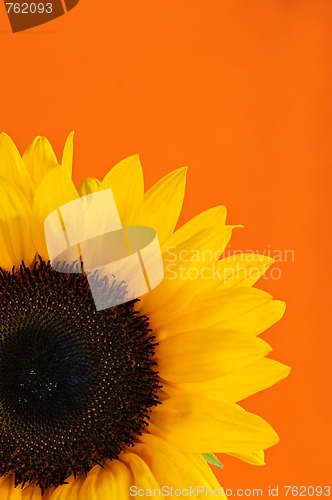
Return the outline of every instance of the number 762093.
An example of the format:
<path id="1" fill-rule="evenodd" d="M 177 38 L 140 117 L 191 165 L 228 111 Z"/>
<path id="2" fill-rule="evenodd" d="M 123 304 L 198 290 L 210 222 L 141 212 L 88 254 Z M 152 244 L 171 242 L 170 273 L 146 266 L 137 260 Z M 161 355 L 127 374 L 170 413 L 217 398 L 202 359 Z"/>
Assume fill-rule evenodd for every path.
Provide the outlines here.
<path id="1" fill-rule="evenodd" d="M 25 2 L 21 3 L 16 2 L 6 2 L 5 5 L 6 5 L 7 13 L 22 14 L 51 14 L 53 11 L 53 6 L 52 2 L 45 3 L 39 2 L 40 3 L 28 2 L 30 3 Z"/>

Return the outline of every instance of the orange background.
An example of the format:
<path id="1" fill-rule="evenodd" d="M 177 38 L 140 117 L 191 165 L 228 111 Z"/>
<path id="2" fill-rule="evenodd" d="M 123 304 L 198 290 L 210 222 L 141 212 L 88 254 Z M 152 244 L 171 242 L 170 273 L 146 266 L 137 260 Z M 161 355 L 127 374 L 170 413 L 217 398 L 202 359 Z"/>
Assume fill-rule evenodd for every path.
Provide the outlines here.
<path id="1" fill-rule="evenodd" d="M 186 164 L 190 167 L 182 222 L 208 206 L 227 204 L 230 223 L 242 223 L 246 227 L 233 233 L 232 250 L 294 250 L 294 261 L 277 263 L 282 275 L 280 280 L 261 280 L 260 285 L 275 296 L 286 300 L 288 308 L 284 319 L 263 336 L 274 346 L 273 357 L 294 367 L 291 376 L 280 384 L 245 401 L 244 407 L 263 415 L 279 432 L 281 443 L 267 452 L 268 466 L 257 468 L 223 456 L 225 469 L 218 475 L 225 488 L 253 488 L 270 486 L 327 484 L 330 477 L 331 445 L 331 324 L 329 302 L 331 295 L 331 233 L 330 226 L 331 110 L 332 2 L 328 0 L 205 0 L 146 0 L 142 2 L 123 0 L 81 0 L 78 6 L 66 15 L 44 26 L 15 35 L 11 34 L 3 3 L 0 7 L 1 90 L 0 127 L 12 136 L 22 152 L 33 135 L 48 135 L 60 157 L 66 134 L 75 129 L 75 182 L 89 175 L 103 176 L 114 163 L 128 155 L 139 152 L 145 171 L 147 187 L 170 170 Z"/>

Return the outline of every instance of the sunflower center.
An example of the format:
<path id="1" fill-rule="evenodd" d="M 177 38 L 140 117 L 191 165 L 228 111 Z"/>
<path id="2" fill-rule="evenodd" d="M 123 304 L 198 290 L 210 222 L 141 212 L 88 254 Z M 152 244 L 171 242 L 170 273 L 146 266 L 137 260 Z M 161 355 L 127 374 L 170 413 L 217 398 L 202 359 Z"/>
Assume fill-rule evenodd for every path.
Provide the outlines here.
<path id="1" fill-rule="evenodd" d="M 75 338 L 71 331 L 70 325 L 63 321 L 36 322 L 25 325 L 13 335 L 7 336 L 2 345 L 0 361 L 0 399 L 14 415 L 31 423 L 37 420 L 42 423 L 49 421 L 55 422 L 71 415 L 75 409 L 78 409 L 86 396 L 93 377 L 93 364 L 88 354 Z"/>
<path id="2" fill-rule="evenodd" d="M 117 457 L 125 446 L 132 445 L 136 436 L 146 427 L 150 408 L 158 403 L 158 376 L 154 368 L 154 341 L 147 317 L 137 313 L 133 301 L 106 310 L 96 311 L 85 274 L 58 273 L 41 261 L 30 270 L 22 266 L 19 272 L 10 273 L 0 270 L 0 426 L 2 433 L 2 442 L 0 450 L 0 475 L 14 473 L 16 484 L 34 483 L 43 489 L 62 484 L 70 474 L 85 474 L 95 465 Z M 100 293 L 123 293 L 120 286 L 105 283 L 104 278 L 100 283 Z"/>

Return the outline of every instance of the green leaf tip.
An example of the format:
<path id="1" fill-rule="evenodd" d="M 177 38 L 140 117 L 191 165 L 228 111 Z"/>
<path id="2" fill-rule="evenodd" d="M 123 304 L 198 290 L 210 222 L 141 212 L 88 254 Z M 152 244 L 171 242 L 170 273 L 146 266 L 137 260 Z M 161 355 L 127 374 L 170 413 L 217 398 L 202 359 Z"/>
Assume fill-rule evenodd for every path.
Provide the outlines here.
<path id="1" fill-rule="evenodd" d="M 206 461 L 206 462 L 219 468 L 223 468 L 223 465 L 217 457 L 212 453 L 202 453 L 203 456 Z"/>

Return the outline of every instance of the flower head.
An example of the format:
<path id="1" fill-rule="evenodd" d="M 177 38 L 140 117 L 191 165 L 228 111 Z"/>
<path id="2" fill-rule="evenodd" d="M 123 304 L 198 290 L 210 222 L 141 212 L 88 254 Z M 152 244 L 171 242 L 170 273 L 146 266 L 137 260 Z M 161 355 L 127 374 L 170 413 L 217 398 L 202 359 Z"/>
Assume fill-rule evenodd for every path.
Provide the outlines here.
<path id="1" fill-rule="evenodd" d="M 120 498 L 129 499 L 135 488 L 148 489 L 167 487 L 186 488 L 201 485 L 222 491 L 207 462 L 213 453 L 225 453 L 256 465 L 264 464 L 264 450 L 278 442 L 278 435 L 265 420 L 244 410 L 237 402 L 289 375 L 289 368 L 267 357 L 272 348 L 258 336 L 282 317 L 285 305 L 253 286 L 273 262 L 271 258 L 253 254 L 222 257 L 234 227 L 226 224 L 226 209 L 222 206 L 204 211 L 175 231 L 184 199 L 186 168 L 172 171 L 145 193 L 141 165 L 137 155 L 125 159 L 112 168 L 102 181 L 95 178 L 85 179 L 77 189 L 71 179 L 73 135 L 68 136 L 60 165 L 47 138 L 36 137 L 21 157 L 10 137 L 0 134 L 0 280 L 1 328 L 0 355 L 0 424 L 2 431 L 0 451 L 0 495 L 9 498 L 60 500 Z M 144 225 L 156 229 L 162 251 L 165 277 L 159 286 L 136 300 L 101 311 L 96 311 L 85 274 L 70 274 L 64 266 L 61 273 L 50 267 L 43 222 L 50 213 L 69 201 L 108 188 L 112 190 L 123 226 Z M 102 293 L 112 293 L 121 284 L 99 279 L 97 274 L 96 279 Z"/>

